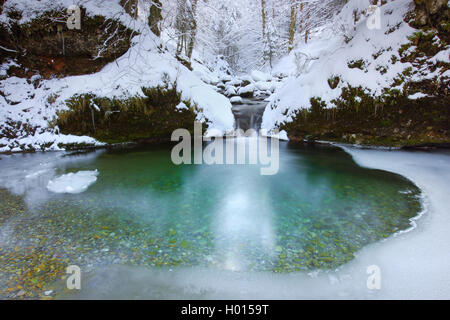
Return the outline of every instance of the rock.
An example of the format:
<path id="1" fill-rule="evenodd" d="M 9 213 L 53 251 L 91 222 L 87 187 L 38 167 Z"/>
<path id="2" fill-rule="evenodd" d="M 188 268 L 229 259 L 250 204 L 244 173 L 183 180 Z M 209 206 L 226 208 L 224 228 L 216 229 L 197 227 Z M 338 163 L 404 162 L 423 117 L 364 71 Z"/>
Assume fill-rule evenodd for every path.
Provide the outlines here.
<path id="1" fill-rule="evenodd" d="M 243 80 L 241 83 L 241 86 L 244 87 L 245 87 L 251 84 L 251 81 L 247 80 Z"/>
<path id="2" fill-rule="evenodd" d="M 253 84 L 250 84 L 244 87 L 241 87 L 238 92 L 239 96 L 247 98 L 251 98 L 254 96 L 254 92 L 256 88 L 255 87 Z"/>
<path id="3" fill-rule="evenodd" d="M 237 95 L 237 91 L 235 87 L 231 86 L 227 86 L 224 94 L 228 97 L 235 96 Z"/>
<path id="4" fill-rule="evenodd" d="M 433 20 L 437 20 L 433 16 L 437 15 L 444 16 L 448 10 L 442 7 L 447 6 L 447 0 L 414 0 L 416 7 L 415 12 L 416 16 L 415 20 L 415 24 L 419 26 L 424 26 L 429 24 L 433 24 Z"/>
<path id="5" fill-rule="evenodd" d="M 100 16 L 91 16 L 86 13 L 86 9 L 82 7 L 82 30 L 69 30 L 64 22 L 56 23 L 59 19 L 65 15 L 65 10 L 43 12 L 30 21 L 24 24 L 19 23 L 21 16 L 12 18 L 7 22 L 13 27 L 4 30 L 8 35 L 2 38 L 2 46 L 8 47 L 20 53 L 18 61 L 24 70 L 36 70 L 45 78 L 56 76 L 79 75 L 97 72 L 105 65 L 126 53 L 130 47 L 132 30 L 123 25 L 119 20 L 113 20 Z M 107 40 L 111 45 L 107 45 L 99 57 L 99 50 Z"/>
<path id="6" fill-rule="evenodd" d="M 229 85 L 237 87 L 242 86 L 242 80 L 236 79 L 233 80 L 227 83 Z M 249 83 L 247 85 L 251 83 L 249 81 Z"/>
<path id="7" fill-rule="evenodd" d="M 224 90 L 226 89 L 226 87 L 224 83 L 219 83 L 215 86 L 218 88 Z"/>

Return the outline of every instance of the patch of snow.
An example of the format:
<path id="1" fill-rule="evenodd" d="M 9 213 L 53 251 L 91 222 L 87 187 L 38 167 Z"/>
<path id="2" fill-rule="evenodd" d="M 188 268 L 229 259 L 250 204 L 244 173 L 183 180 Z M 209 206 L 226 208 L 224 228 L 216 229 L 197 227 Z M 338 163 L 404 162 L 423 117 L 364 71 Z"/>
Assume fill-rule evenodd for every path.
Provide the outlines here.
<path id="1" fill-rule="evenodd" d="M 262 134 L 262 136 L 274 138 L 279 140 L 288 141 L 289 141 L 288 135 L 286 131 L 284 130 L 280 131 L 276 133 L 272 131 L 268 132 L 265 130 L 261 130 Z"/>
<path id="2" fill-rule="evenodd" d="M 232 96 L 237 95 L 237 91 L 235 87 L 233 86 L 227 86 L 224 94 L 229 97 L 230 96 Z"/>
<path id="3" fill-rule="evenodd" d="M 272 83 L 271 82 L 259 81 L 255 83 L 256 88 L 259 90 L 264 91 L 271 91 L 273 87 Z"/>
<path id="4" fill-rule="evenodd" d="M 188 109 L 188 108 L 185 103 L 181 102 L 176 106 L 176 109 L 180 110 L 187 109 Z"/>
<path id="5" fill-rule="evenodd" d="M 408 96 L 408 99 L 414 100 L 422 98 L 429 96 L 428 95 L 421 92 L 417 92 L 417 93 Z"/>
<path id="6" fill-rule="evenodd" d="M 76 194 L 84 192 L 88 189 L 88 187 L 97 181 L 98 171 L 97 170 L 93 171 L 79 171 L 76 173 L 70 173 L 62 175 L 48 182 L 47 189 L 52 192 L 57 193 L 65 193 Z"/>
<path id="7" fill-rule="evenodd" d="M 446 63 L 450 63 L 450 46 L 447 46 L 446 50 L 443 50 L 439 52 L 432 58 L 429 60 L 433 63 L 443 62 Z"/>

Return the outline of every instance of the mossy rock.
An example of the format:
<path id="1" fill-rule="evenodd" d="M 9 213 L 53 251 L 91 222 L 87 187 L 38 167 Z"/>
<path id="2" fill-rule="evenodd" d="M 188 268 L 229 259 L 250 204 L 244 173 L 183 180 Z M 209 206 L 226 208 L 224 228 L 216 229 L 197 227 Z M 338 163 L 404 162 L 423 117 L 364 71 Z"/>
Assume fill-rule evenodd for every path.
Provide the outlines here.
<path id="1" fill-rule="evenodd" d="M 287 131 L 289 136 L 294 140 L 298 137 L 309 137 L 315 139 L 372 145 L 395 146 L 403 146 L 427 143 L 445 143 L 450 142 L 450 98 L 443 94 L 432 97 L 426 97 L 415 100 L 408 99 L 408 93 L 397 90 L 386 88 L 381 96 L 376 97 L 362 87 L 354 87 L 348 86 L 343 89 L 340 97 L 331 102 L 336 106 L 328 109 L 326 103 L 319 98 L 312 98 L 310 109 L 302 109 L 297 111 L 292 121 L 281 125 L 280 129 Z"/>
<path id="2" fill-rule="evenodd" d="M 122 24 L 119 20 L 107 19 L 102 16 L 90 16 L 86 14 L 86 9 L 81 6 L 81 30 L 69 30 L 65 22 L 68 16 L 65 8 L 44 12 L 39 16 L 24 24 L 20 24 L 21 12 L 8 12 L 10 19 L 9 25 L 0 25 L 1 32 L 0 45 L 15 51 L 1 54 L 0 58 L 15 58 L 24 69 L 39 71 L 44 77 L 88 74 L 98 72 L 102 67 L 126 53 L 130 47 L 133 31 Z"/>
<path id="3" fill-rule="evenodd" d="M 85 135 L 91 136 L 102 142 L 113 143 L 152 140 L 158 141 L 170 140 L 172 132 L 179 128 L 184 128 L 193 132 L 193 127 L 196 117 L 196 108 L 187 101 L 183 101 L 189 108 L 180 110 L 175 107 L 181 102 L 180 94 L 174 89 L 158 88 L 142 88 L 145 97 L 136 96 L 125 99 L 116 99 L 102 98 L 91 94 L 77 95 L 67 101 L 68 110 L 60 112 L 56 123 L 63 134 Z"/>

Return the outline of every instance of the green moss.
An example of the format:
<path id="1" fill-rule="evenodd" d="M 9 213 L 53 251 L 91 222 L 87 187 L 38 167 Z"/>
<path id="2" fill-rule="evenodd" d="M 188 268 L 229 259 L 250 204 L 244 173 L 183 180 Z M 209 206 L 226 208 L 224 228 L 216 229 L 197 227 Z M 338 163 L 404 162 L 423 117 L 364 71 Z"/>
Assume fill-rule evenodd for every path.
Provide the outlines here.
<path id="1" fill-rule="evenodd" d="M 195 119 L 195 107 L 186 102 L 188 109 L 180 110 L 175 108 L 181 102 L 180 95 L 175 89 L 157 88 L 142 88 L 145 97 L 136 96 L 125 99 L 113 99 L 97 97 L 91 94 L 77 95 L 67 101 L 68 110 L 58 113 L 57 124 L 63 134 L 87 135 L 91 136 L 102 142 L 113 143 L 136 141 L 149 139 L 154 140 L 169 140 L 173 131 L 179 128 L 183 128 L 193 131 L 193 126 Z"/>
<path id="2" fill-rule="evenodd" d="M 409 100 L 407 92 L 388 88 L 384 89 L 382 95 L 377 97 L 364 88 L 347 86 L 343 89 L 340 97 L 332 101 L 335 107 L 327 108 L 325 103 L 319 98 L 311 99 L 311 108 L 298 110 L 291 122 L 282 124 L 280 128 L 287 131 L 289 136 L 294 138 L 309 137 L 316 139 L 372 145 L 395 146 L 413 145 L 421 143 L 441 143 L 450 141 L 449 123 L 450 115 L 450 99 L 444 96 L 423 98 L 416 100 Z"/>
<path id="3" fill-rule="evenodd" d="M 358 59 L 360 60 L 352 60 L 347 63 L 348 67 L 351 69 L 357 68 L 361 70 L 365 70 L 366 66 L 366 62 L 362 59 Z"/>

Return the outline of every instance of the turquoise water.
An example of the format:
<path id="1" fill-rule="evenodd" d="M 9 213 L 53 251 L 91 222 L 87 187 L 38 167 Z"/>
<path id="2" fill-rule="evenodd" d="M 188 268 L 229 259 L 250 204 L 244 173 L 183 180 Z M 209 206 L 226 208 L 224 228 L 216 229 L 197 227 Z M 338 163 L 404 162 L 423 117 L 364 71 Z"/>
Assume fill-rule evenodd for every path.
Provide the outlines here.
<path id="1" fill-rule="evenodd" d="M 395 174 L 362 168 L 355 164 L 349 155 L 337 148 L 298 146 L 280 143 L 280 172 L 273 176 L 260 176 L 259 166 L 240 165 L 200 166 L 174 166 L 170 160 L 170 148 L 136 149 L 116 151 L 99 151 L 85 155 L 67 155 L 51 162 L 54 175 L 83 170 L 99 170 L 98 180 L 84 193 L 75 195 L 50 193 L 46 190 L 47 172 L 40 175 L 39 182 L 24 189 L 25 208 L 7 219 L 9 236 L 2 244 L 4 270 L 16 270 L 7 265 L 12 262 L 5 253 L 13 248 L 38 248 L 63 264 L 76 264 L 88 269 L 114 264 L 135 265 L 149 267 L 166 267 L 199 266 L 223 270 L 285 272 L 333 269 L 351 260 L 355 252 L 366 245 L 388 237 L 396 232 L 410 227 L 410 220 L 421 211 L 418 188 L 405 179 Z M 9 156 L 2 160 L 6 168 L 21 168 L 21 162 L 26 163 L 43 155 Z M 3 205 L 12 199 L 2 197 Z"/>

